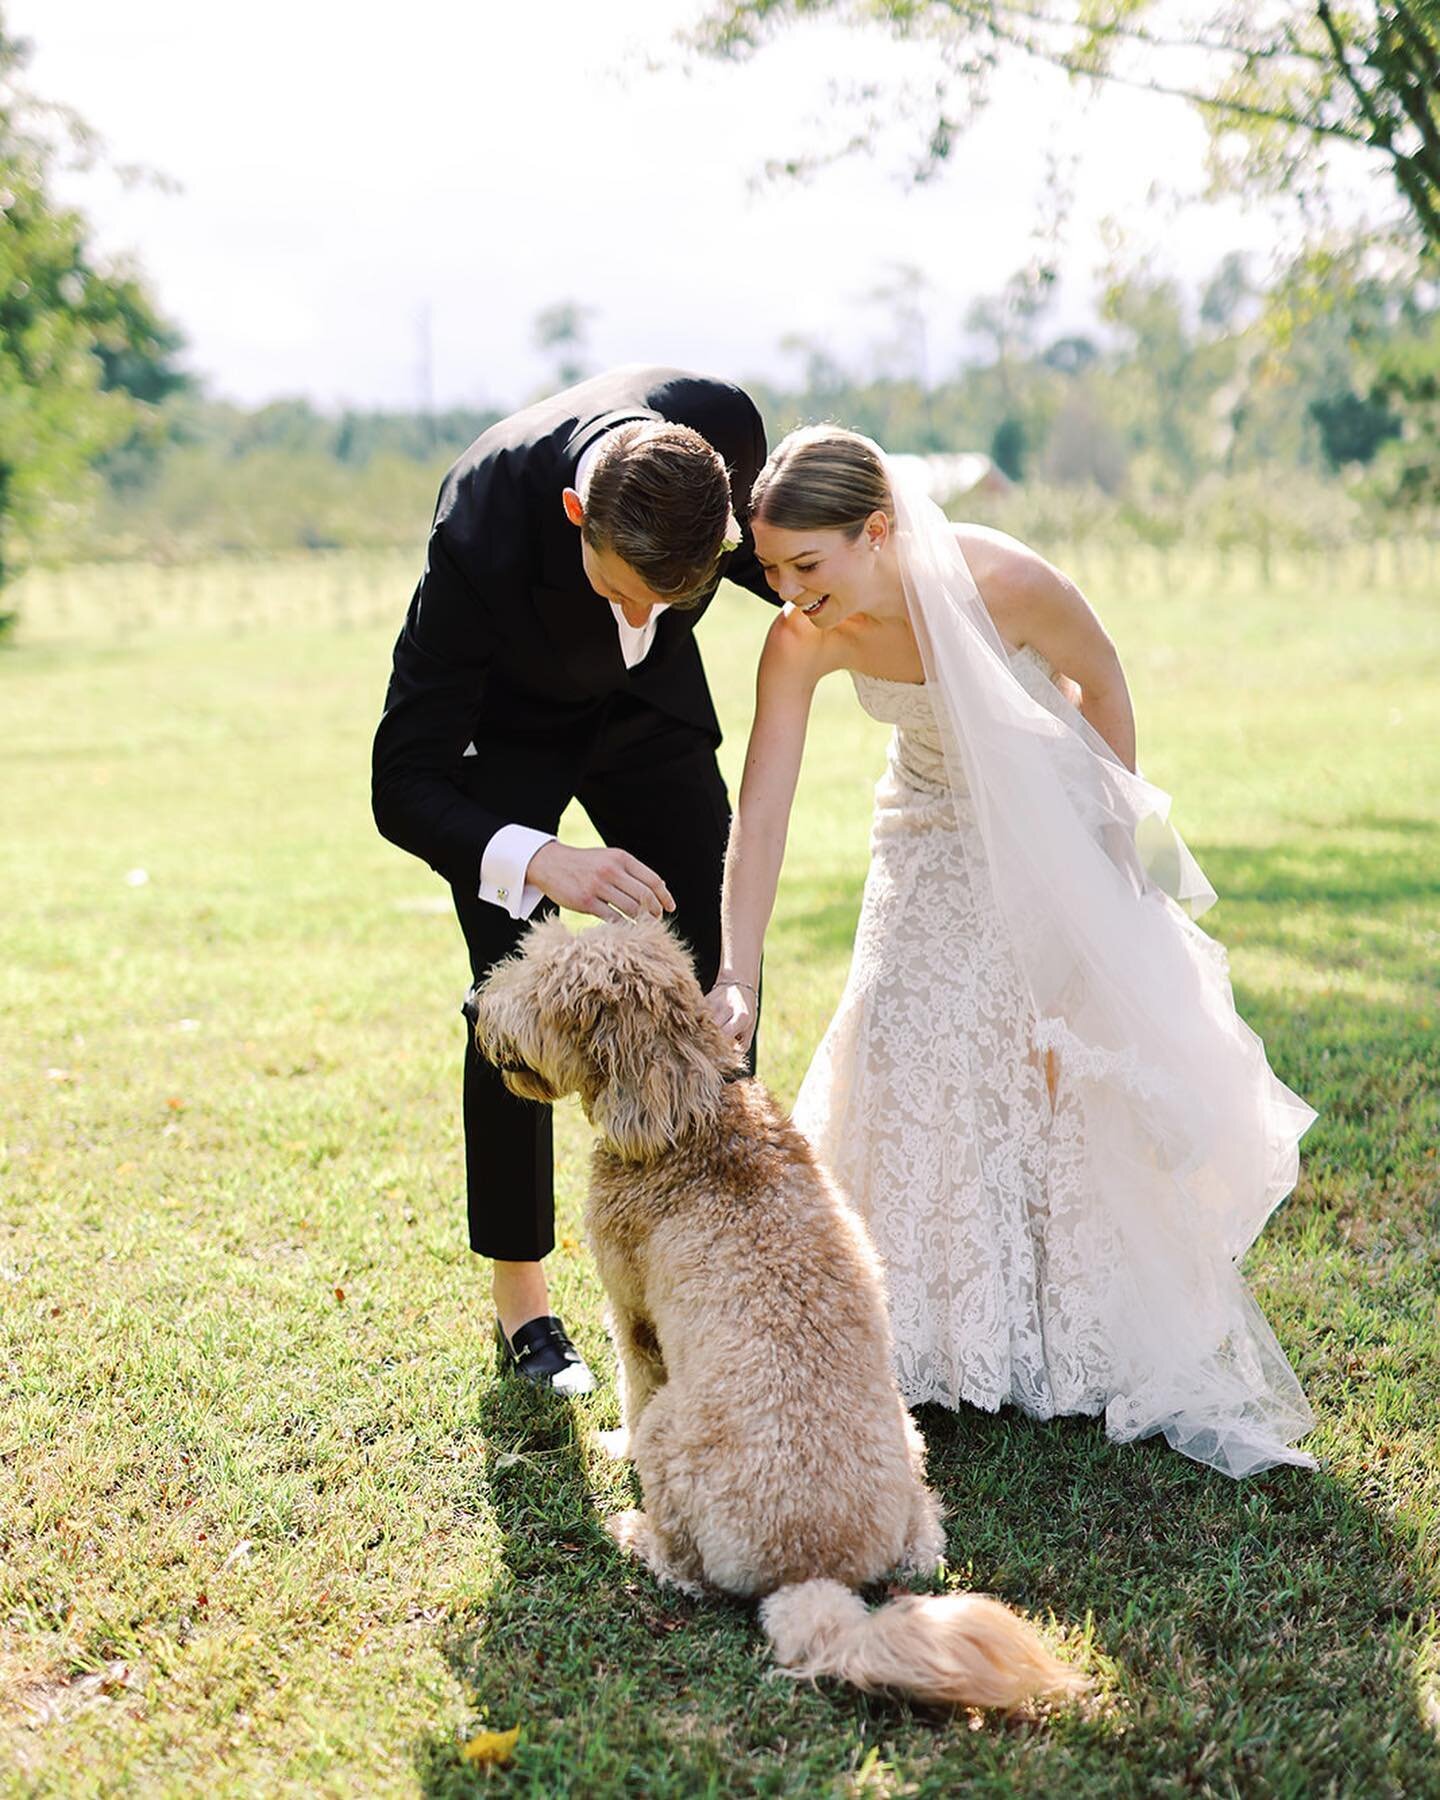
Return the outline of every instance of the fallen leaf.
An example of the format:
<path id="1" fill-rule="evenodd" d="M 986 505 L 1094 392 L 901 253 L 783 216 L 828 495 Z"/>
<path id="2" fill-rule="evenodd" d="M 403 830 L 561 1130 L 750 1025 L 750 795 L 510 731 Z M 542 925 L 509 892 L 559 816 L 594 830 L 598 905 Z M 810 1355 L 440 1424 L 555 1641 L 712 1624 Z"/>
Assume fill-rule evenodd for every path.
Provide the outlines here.
<path id="1" fill-rule="evenodd" d="M 346 1297 L 346 1292 L 343 1286 L 336 1285 L 333 1290 L 335 1299 L 340 1302 L 344 1301 Z"/>
<path id="2" fill-rule="evenodd" d="M 509 1762 L 513 1755 L 522 1729 L 518 1725 L 509 1731 L 498 1731 L 482 1730 L 463 1746 L 460 1753 L 463 1761 L 478 1766 L 502 1765 Z"/>

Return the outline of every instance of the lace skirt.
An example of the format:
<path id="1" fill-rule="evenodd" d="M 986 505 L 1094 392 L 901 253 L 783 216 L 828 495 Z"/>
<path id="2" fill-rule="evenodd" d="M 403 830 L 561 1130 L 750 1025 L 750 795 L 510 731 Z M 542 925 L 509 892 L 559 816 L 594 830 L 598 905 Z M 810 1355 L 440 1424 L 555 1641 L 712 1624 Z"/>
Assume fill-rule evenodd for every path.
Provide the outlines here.
<path id="1" fill-rule="evenodd" d="M 982 840 L 967 796 L 918 788 L 891 768 L 878 787 L 870 862 L 848 983 L 796 1100 L 795 1119 L 868 1224 L 886 1271 L 899 1381 L 907 1401 L 996 1408 L 1009 1401 L 1035 1416 L 1104 1412 L 1109 1433 L 1120 1441 L 1161 1429 L 1184 1452 L 1239 1475 L 1278 1461 L 1311 1462 L 1285 1445 L 1312 1421 L 1283 1354 L 1221 1247 L 1195 1242 L 1142 1243 L 1089 1179 L 1084 1108 L 1063 1051 L 1049 1058 L 1037 1047 L 1034 1013 L 989 889 Z M 1176 1312 L 1204 1325 L 1174 1331 Z"/>

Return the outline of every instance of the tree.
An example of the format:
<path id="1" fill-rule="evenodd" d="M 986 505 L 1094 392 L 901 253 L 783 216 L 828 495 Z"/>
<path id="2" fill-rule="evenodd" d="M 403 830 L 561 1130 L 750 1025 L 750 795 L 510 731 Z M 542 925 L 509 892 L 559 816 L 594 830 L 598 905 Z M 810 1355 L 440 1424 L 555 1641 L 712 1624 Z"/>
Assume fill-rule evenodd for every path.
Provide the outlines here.
<path id="1" fill-rule="evenodd" d="M 1205 419 L 1209 384 L 1186 319 L 1183 297 L 1173 281 L 1141 271 L 1115 270 L 1101 298 L 1101 315 L 1118 335 L 1124 350 L 1113 379 L 1122 411 L 1119 421 L 1134 449 L 1149 445 L 1158 455 L 1161 465 L 1186 482 L 1195 476 L 1203 455 L 1196 438 Z"/>
<path id="2" fill-rule="evenodd" d="M 1217 171 L 1238 185 L 1295 192 L 1319 183 L 1316 150 L 1335 142 L 1359 147 L 1386 165 L 1422 241 L 1432 252 L 1440 247 L 1440 0 L 1264 0 L 1246 6 L 1203 0 L 1197 13 L 1174 0 L 717 0 L 693 37 L 701 51 L 723 57 L 744 58 L 786 25 L 828 17 L 853 25 L 878 24 L 899 37 L 924 38 L 936 50 L 937 78 L 928 112 L 920 117 L 919 175 L 934 172 L 985 95 L 988 79 L 1004 55 L 1037 58 L 1078 78 L 1117 83 L 1184 99 L 1201 109 L 1211 129 Z M 846 149 L 869 143 L 868 126 L 851 138 Z"/>
<path id="3" fill-rule="evenodd" d="M 1096 363 L 1100 356 L 1100 349 L 1091 337 L 1081 334 L 1063 336 L 1054 340 L 1044 351 L 1041 360 L 1045 366 L 1055 372 L 1072 377 L 1082 375 Z"/>
<path id="4" fill-rule="evenodd" d="M 584 378 L 588 323 L 593 310 L 570 301 L 562 301 L 543 309 L 536 315 L 533 325 L 533 340 L 537 348 L 556 355 L 555 379 L 560 388 L 569 387 Z"/>
<path id="5" fill-rule="evenodd" d="M 1370 396 L 1371 405 L 1383 407 L 1396 418 L 1396 440 L 1378 458 L 1382 471 L 1384 496 L 1390 504 L 1413 509 L 1440 509 L 1440 315 L 1437 311 L 1417 329 L 1385 346 L 1379 355 L 1377 377 Z"/>
<path id="6" fill-rule="evenodd" d="M 1254 300 L 1256 292 L 1249 271 L 1247 258 L 1243 252 L 1231 252 L 1226 255 L 1210 280 L 1205 285 L 1200 299 L 1199 315 L 1202 323 L 1217 333 L 1223 334 L 1235 329 L 1248 304 Z"/>
<path id="7" fill-rule="evenodd" d="M 1402 420 L 1391 410 L 1383 391 L 1375 397 L 1358 394 L 1352 389 L 1343 389 L 1338 392 L 1316 396 L 1308 402 L 1307 410 L 1319 430 L 1324 458 L 1332 471 L 1339 471 L 1351 465 L 1370 463 L 1383 444 L 1402 434 Z"/>
<path id="8" fill-rule="evenodd" d="M 13 571 L 14 546 L 81 490 L 88 472 L 107 454 L 132 442 L 162 399 L 184 381 L 172 363 L 180 344 L 179 334 L 158 313 L 139 275 L 128 267 L 107 265 L 93 253 L 84 216 L 58 203 L 50 190 L 66 150 L 93 150 L 93 141 L 78 120 L 31 97 L 19 82 L 29 47 L 8 33 L 0 13 L 0 586 Z"/>

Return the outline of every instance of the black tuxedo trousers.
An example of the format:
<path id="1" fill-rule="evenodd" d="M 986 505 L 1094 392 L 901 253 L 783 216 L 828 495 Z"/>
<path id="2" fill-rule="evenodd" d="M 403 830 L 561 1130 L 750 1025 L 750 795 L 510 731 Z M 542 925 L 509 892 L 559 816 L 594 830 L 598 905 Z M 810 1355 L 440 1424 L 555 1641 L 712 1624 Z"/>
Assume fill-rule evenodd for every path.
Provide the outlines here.
<path id="1" fill-rule="evenodd" d="M 594 711 L 541 739 L 478 736 L 475 756 L 463 758 L 461 783 L 472 800 L 537 829 L 555 832 L 568 802 L 577 798 L 605 843 L 630 852 L 663 877 L 677 905 L 669 923 L 692 950 L 702 988 L 712 986 L 720 956 L 720 895 L 731 808 L 714 753 L 714 734 L 665 716 L 623 690 L 598 704 Z M 554 1246 L 552 1108 L 511 1094 L 493 1067 L 476 1053 L 467 1023 L 463 1104 L 470 1245 L 477 1253 L 501 1260 L 536 1261 Z M 451 888 L 469 952 L 474 981 L 517 948 L 530 921 L 515 921 L 500 907 L 477 898 L 476 883 Z M 546 899 L 533 917 L 555 909 Z"/>

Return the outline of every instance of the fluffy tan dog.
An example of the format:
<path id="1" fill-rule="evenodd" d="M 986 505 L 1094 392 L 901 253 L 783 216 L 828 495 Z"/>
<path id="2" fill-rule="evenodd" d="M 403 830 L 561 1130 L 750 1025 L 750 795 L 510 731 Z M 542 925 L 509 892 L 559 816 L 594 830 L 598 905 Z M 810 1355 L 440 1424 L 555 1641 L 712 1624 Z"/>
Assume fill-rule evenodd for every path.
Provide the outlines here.
<path id="1" fill-rule="evenodd" d="M 804 1140 L 757 1080 L 731 1081 L 737 1056 L 709 1014 L 686 952 L 659 922 L 603 925 L 575 935 L 554 919 L 530 931 L 523 952 L 497 968 L 478 997 L 477 1042 L 517 1094 L 548 1101 L 575 1091 L 602 1138 L 594 1154 L 586 1224 L 611 1307 L 625 1437 L 642 1484 L 646 1510 L 617 1514 L 608 1529 L 664 1582 L 763 1599 L 760 1616 L 779 1663 L 800 1676 L 828 1675 L 946 1705 L 1011 1706 L 1034 1694 L 1076 1691 L 1084 1679 L 1050 1655 L 1030 1626 L 986 1596 L 902 1597 L 871 1611 L 852 1590 L 898 1569 L 933 1570 L 944 1548 L 936 1499 L 923 1482 L 924 1446 L 896 1390 L 880 1267 L 862 1224 L 840 1198 Z"/>

